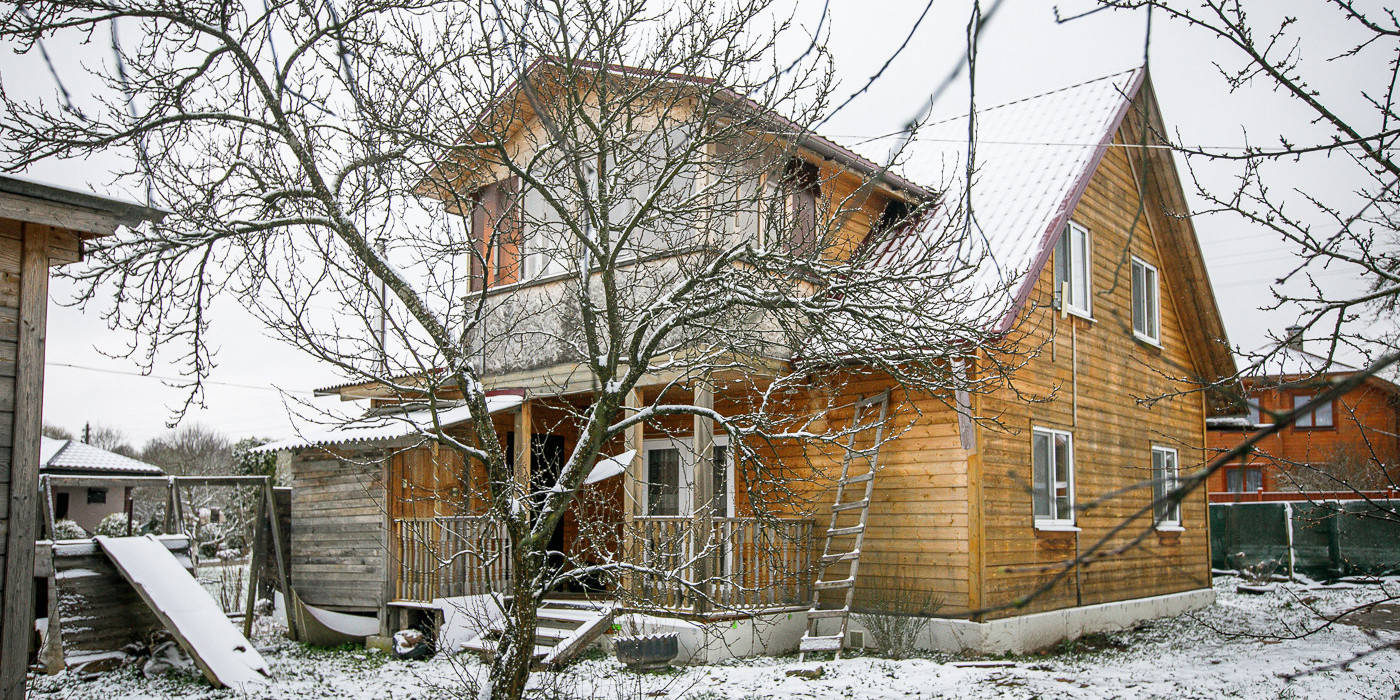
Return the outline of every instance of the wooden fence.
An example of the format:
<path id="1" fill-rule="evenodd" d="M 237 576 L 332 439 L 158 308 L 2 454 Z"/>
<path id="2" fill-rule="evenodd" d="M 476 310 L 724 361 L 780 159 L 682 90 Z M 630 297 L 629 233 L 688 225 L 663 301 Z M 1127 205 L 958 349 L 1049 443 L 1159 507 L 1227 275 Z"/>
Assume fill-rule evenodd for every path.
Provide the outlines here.
<path id="1" fill-rule="evenodd" d="M 487 516 L 441 516 L 435 517 L 397 519 L 393 521 L 391 534 L 397 565 L 395 595 L 398 600 L 429 602 L 434 599 L 506 591 L 511 571 L 510 541 L 504 526 Z"/>

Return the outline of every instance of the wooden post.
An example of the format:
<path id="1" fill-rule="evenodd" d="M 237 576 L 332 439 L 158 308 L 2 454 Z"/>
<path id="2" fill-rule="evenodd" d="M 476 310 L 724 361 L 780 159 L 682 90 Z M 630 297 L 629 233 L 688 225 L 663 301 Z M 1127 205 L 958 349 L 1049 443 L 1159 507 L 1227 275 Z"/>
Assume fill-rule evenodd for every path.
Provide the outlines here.
<path id="1" fill-rule="evenodd" d="M 514 459 L 515 479 L 525 497 L 523 500 L 527 506 L 531 503 L 528 497 L 532 490 L 531 479 L 532 468 L 531 461 L 531 449 L 533 424 L 531 413 L 531 403 L 527 395 L 523 399 L 520 407 L 515 414 L 514 437 Z"/>
<path id="2" fill-rule="evenodd" d="M 693 421 L 692 447 L 694 454 L 694 470 L 692 492 L 692 512 L 695 527 L 694 546 L 697 555 L 707 548 L 715 546 L 713 522 L 714 478 L 714 422 L 709 416 L 695 415 Z M 706 376 L 694 383 L 694 407 L 713 410 L 714 400 L 713 387 Z M 712 556 L 696 557 L 694 579 L 702 583 L 711 576 L 710 565 Z M 702 594 L 695 599 L 695 609 L 697 613 L 705 613 L 708 607 L 706 596 Z M 702 590 L 708 592 L 715 590 L 714 586 L 704 586 Z"/>
<path id="3" fill-rule="evenodd" d="M 294 639 L 299 639 L 299 630 L 295 620 L 299 610 L 299 600 L 290 584 L 283 551 L 280 522 L 272 487 L 269 479 L 264 485 L 263 490 L 268 512 L 270 528 L 270 533 L 273 543 L 273 555 L 277 563 L 279 581 L 283 590 L 290 636 Z"/>
<path id="4" fill-rule="evenodd" d="M 642 493 L 641 489 L 645 487 L 643 468 L 643 457 L 644 423 L 638 423 L 624 432 L 624 450 L 630 450 L 634 452 L 633 460 L 625 466 L 626 470 L 624 490 L 624 516 L 630 533 L 635 517 L 641 514 Z M 643 406 L 640 390 L 634 389 L 625 396 L 624 404 L 627 408 L 626 415 L 630 417 Z"/>
<path id="5" fill-rule="evenodd" d="M 47 304 L 48 300 L 49 226 L 26 223 L 23 227 L 21 256 L 16 370 L 9 493 L 9 515 L 3 589 L 3 614 L 0 621 L 0 700 L 20 700 L 25 696 L 28 653 L 33 627 L 33 589 L 34 545 L 38 528 L 39 460 Z"/>
<path id="6" fill-rule="evenodd" d="M 262 569 L 266 564 L 264 556 L 264 549 L 268 544 L 265 532 L 271 526 L 267 523 L 268 511 L 268 499 L 260 497 L 255 512 L 254 537 L 248 571 L 248 588 L 244 612 L 243 633 L 245 637 L 251 638 L 252 625 L 256 604 L 258 587 L 261 580 Z"/>

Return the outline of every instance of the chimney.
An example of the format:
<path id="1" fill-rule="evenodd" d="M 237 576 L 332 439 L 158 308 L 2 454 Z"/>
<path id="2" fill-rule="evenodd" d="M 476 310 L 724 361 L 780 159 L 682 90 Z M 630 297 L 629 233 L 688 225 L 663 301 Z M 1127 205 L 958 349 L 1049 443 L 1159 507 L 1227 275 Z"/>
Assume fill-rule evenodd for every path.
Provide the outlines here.
<path id="1" fill-rule="evenodd" d="M 1285 348 L 1299 351 L 1303 351 L 1303 334 L 1304 328 L 1301 326 L 1294 325 L 1289 326 L 1285 329 L 1286 337 L 1283 343 Z"/>

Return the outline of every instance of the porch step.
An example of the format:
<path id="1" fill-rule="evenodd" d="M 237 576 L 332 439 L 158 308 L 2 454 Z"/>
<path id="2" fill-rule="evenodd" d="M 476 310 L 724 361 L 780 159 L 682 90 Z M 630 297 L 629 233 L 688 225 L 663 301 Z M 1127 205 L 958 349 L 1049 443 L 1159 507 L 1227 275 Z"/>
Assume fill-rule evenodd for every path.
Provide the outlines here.
<path id="1" fill-rule="evenodd" d="M 865 499 L 846 503 L 834 504 L 832 510 L 835 512 L 840 512 L 864 508 L 869 505 L 869 499 Z"/>
<path id="2" fill-rule="evenodd" d="M 817 581 L 813 584 L 816 590 L 824 590 L 844 588 L 848 588 L 854 585 L 854 578 L 847 578 L 830 581 Z"/>
<path id="3" fill-rule="evenodd" d="M 864 531 L 864 523 L 847 527 L 829 529 L 827 532 L 828 537 L 837 537 L 855 535 Z"/>
<path id="4" fill-rule="evenodd" d="M 867 482 L 873 479 L 873 473 L 868 472 L 857 476 L 847 477 L 841 480 L 844 485 L 848 485 Z"/>
<path id="5" fill-rule="evenodd" d="M 837 634 L 839 635 L 810 637 L 806 636 L 800 638 L 799 651 L 804 652 L 829 652 L 838 651 L 842 648 L 844 639 L 844 634 Z"/>
<path id="6" fill-rule="evenodd" d="M 611 606 L 598 607 L 589 605 L 557 604 L 547 601 L 537 609 L 537 620 L 553 625 L 540 625 L 536 628 L 533 654 L 534 662 L 545 668 L 557 667 L 577 656 L 591 641 L 604 632 L 611 623 L 614 611 Z M 466 644 L 465 648 L 489 658 L 495 652 L 496 642 L 504 632 L 504 619 L 496 622 L 482 634 Z"/>

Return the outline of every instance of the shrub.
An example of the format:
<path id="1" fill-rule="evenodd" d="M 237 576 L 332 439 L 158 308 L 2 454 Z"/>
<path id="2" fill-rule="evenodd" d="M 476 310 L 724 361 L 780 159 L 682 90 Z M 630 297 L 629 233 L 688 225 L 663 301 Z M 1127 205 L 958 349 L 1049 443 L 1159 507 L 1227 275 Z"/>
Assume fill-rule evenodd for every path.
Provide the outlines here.
<path id="1" fill-rule="evenodd" d="M 110 514 L 102 519 L 95 528 L 94 534 L 97 535 L 111 537 L 124 537 L 128 535 L 127 521 L 127 517 L 125 513 L 118 512 Z M 137 532 L 134 528 L 133 534 Z"/>
<path id="2" fill-rule="evenodd" d="M 85 539 L 89 538 L 89 534 L 73 520 L 67 519 L 55 521 L 53 537 L 56 540 L 79 539 Z"/>
<path id="3" fill-rule="evenodd" d="M 931 623 L 931 618 L 944 604 L 944 598 L 931 592 L 918 590 L 914 578 L 902 576 L 895 579 L 889 586 L 880 588 L 871 610 L 852 614 L 853 619 L 864 628 L 875 648 L 883 655 L 892 659 L 906 658 L 918 650 L 918 640 Z"/>

